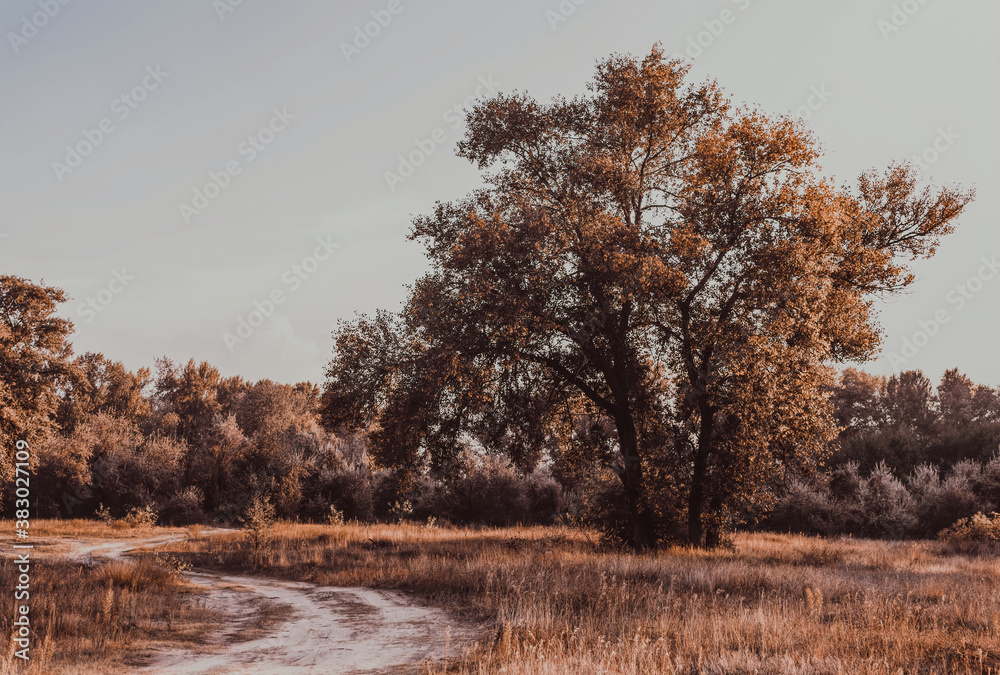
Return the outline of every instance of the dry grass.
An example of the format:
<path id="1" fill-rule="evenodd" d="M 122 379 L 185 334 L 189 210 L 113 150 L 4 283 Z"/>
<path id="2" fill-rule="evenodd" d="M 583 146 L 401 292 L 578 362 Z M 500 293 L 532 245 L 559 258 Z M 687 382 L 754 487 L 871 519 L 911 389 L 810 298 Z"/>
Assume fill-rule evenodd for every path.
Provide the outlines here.
<path id="1" fill-rule="evenodd" d="M 31 663 L 28 669 L 12 654 L 13 608 L 13 590 L 17 583 L 18 572 L 11 556 L 12 549 L 6 546 L 0 561 L 0 588 L 11 590 L 4 611 L 0 612 L 0 633 L 7 642 L 0 656 L 0 673 L 120 673 L 146 663 L 154 648 L 180 646 L 193 647 L 204 641 L 205 632 L 213 632 L 222 617 L 216 612 L 204 608 L 201 589 L 182 581 L 177 573 L 157 557 L 150 556 L 137 560 L 115 560 L 99 566 L 90 566 L 63 560 L 33 549 L 30 576 Z M 165 527 L 129 532 L 89 521 L 39 521 L 32 531 L 33 536 L 51 535 L 126 538 L 173 532 Z"/>
<path id="2" fill-rule="evenodd" d="M 480 531 L 412 526 L 318 526 L 281 524 L 274 528 L 273 539 L 255 566 L 240 533 L 168 547 L 199 566 L 248 571 L 330 585 L 364 585 L 407 590 L 487 625 L 483 640 L 461 661 L 447 665 L 448 673 L 534 673 L 1000 673 L 1000 573 L 995 558 L 955 555 L 933 542 L 884 542 L 759 534 L 737 536 L 734 550 L 706 551 L 677 548 L 639 557 L 600 550 L 587 533 L 566 529 L 526 528 Z"/>
<path id="3" fill-rule="evenodd" d="M 76 519 L 32 519 L 30 523 L 30 533 L 32 538 L 39 537 L 79 538 L 124 539 L 184 532 L 185 528 L 173 527 L 131 527 L 121 519 L 108 524 L 98 520 Z M 5 544 L 14 542 L 15 521 L 0 519 L 0 537 Z"/>

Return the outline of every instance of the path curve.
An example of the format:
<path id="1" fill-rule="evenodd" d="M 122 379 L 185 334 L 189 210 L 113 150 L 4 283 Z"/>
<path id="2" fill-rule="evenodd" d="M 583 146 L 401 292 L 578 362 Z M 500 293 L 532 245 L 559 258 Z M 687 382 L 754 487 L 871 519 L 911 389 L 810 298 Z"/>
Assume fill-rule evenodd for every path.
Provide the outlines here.
<path id="1" fill-rule="evenodd" d="M 331 587 L 259 577 L 236 576 L 198 570 L 183 573 L 186 579 L 209 590 L 205 600 L 206 607 L 223 612 L 228 618 L 221 635 L 216 636 L 204 651 L 176 650 L 155 655 L 153 664 L 137 672 L 185 675 L 202 674 L 339 674 L 373 672 L 397 672 L 400 667 L 456 655 L 476 637 L 472 626 L 460 624 L 440 609 L 420 605 L 401 593 L 359 587 L 355 588 Z M 138 540 L 63 541 L 71 545 L 69 558 L 95 564 L 101 559 L 119 559 L 132 550 L 155 547 L 184 539 L 183 533 Z M 253 631 L 253 627 L 266 615 L 280 617 L 264 630 Z"/>

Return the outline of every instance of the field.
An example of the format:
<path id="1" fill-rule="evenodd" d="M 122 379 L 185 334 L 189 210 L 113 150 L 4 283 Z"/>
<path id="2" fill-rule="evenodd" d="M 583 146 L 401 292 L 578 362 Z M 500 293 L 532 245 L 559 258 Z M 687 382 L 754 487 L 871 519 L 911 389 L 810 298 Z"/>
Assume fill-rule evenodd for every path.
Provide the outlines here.
<path id="1" fill-rule="evenodd" d="M 126 672 L 147 662 L 152 650 L 191 649 L 202 635 L 214 634 L 226 618 L 205 607 L 204 594 L 170 567 L 193 567 L 336 586 L 363 586 L 408 592 L 468 623 L 479 637 L 460 657 L 426 665 L 420 672 L 475 674 L 580 673 L 1000 673 L 1000 569 L 993 554 L 958 553 L 932 541 L 891 542 L 768 534 L 738 534 L 731 548 L 708 551 L 677 547 L 639 556 L 600 547 L 593 532 L 567 528 L 460 529 L 417 525 L 307 525 L 279 522 L 256 554 L 242 531 L 208 536 L 199 527 L 187 530 L 187 539 L 95 567 L 59 558 L 57 547 L 43 546 L 32 570 L 33 672 Z M 41 539 L 79 537 L 110 540 L 181 533 L 177 528 L 122 529 L 97 523 L 40 521 L 34 533 Z M 0 563 L 3 587 L 13 588 L 14 568 L 7 558 Z M 0 624 L 5 635 L 11 634 L 11 613 L 3 613 Z M 0 672 L 20 672 L 7 655 Z"/>
<path id="2" fill-rule="evenodd" d="M 23 663 L 13 657 L 13 643 L 8 640 L 13 631 L 13 590 L 17 584 L 18 572 L 10 554 L 10 537 L 4 540 L 4 557 L 0 558 L 0 586 L 11 593 L 0 617 L 0 632 L 9 642 L 0 656 L 0 673 L 119 673 L 144 664 L 153 650 L 197 645 L 202 634 L 217 627 L 222 615 L 205 608 L 201 601 L 202 591 L 182 580 L 176 568 L 161 558 L 147 557 L 140 560 L 114 560 L 98 566 L 61 558 L 67 547 L 50 539 L 35 540 L 30 571 L 31 668 L 23 668 Z M 116 540 L 181 532 L 178 528 L 121 528 L 93 521 L 38 521 L 34 521 L 33 537 Z M 13 532 L 13 522 L 0 520 L 0 531 Z"/>
<path id="3" fill-rule="evenodd" d="M 710 551 L 676 548 L 640 556 L 600 549 L 591 533 L 572 529 L 524 528 L 479 531 L 406 525 L 313 526 L 284 523 L 274 527 L 271 541 L 255 557 L 239 533 L 176 544 L 164 548 L 198 566 L 342 586 L 367 586 L 411 591 L 482 626 L 482 638 L 462 659 L 430 668 L 432 672 L 529 674 L 534 673 L 1000 673 L 1000 571 L 993 557 L 952 553 L 936 542 L 889 542 L 847 539 L 829 540 L 788 535 L 740 534 L 731 549 Z"/>

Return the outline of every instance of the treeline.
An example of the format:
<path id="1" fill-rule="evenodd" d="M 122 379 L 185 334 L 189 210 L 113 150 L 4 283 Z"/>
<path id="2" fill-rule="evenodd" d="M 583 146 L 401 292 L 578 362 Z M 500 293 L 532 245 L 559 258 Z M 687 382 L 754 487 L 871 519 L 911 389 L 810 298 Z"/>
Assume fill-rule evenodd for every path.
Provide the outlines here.
<path id="1" fill-rule="evenodd" d="M 402 463 L 391 469 L 369 453 L 369 431 L 348 433 L 323 416 L 334 402 L 310 382 L 291 385 L 223 376 L 209 363 L 157 361 L 155 369 L 132 371 L 98 353 L 73 357 L 68 339 L 73 325 L 53 315 L 64 293 L 15 277 L 0 277 L 0 441 L 8 450 L 0 455 L 4 507 L 13 507 L 13 441 L 24 439 L 31 444 L 31 495 L 37 516 L 122 518 L 131 513 L 154 514 L 163 523 L 238 522 L 250 505 L 266 499 L 279 517 L 320 522 L 345 518 L 363 521 L 404 519 L 486 525 L 521 523 L 590 522 L 612 535 L 630 527 L 612 462 L 616 435 L 608 419 L 583 413 L 541 437 L 510 438 L 501 434 L 491 454 L 473 437 L 459 436 L 447 463 Z M 762 496 L 727 516 L 726 530 L 736 526 L 887 537 L 928 536 L 974 513 L 1000 510 L 1000 392 L 950 369 L 935 386 L 918 370 L 885 378 L 847 369 L 828 393 L 840 433 L 823 455 L 773 473 Z M 651 497 L 662 522 L 682 523 L 683 482 L 668 473 L 651 473 Z"/>
<path id="2" fill-rule="evenodd" d="M 885 463 L 878 464 L 866 475 L 860 471 L 856 462 L 850 461 L 814 482 L 793 477 L 762 524 L 770 529 L 828 535 L 845 534 L 879 538 L 924 537 L 933 536 L 963 518 L 1000 511 L 1000 458 L 994 458 L 985 464 L 972 460 L 963 460 L 949 469 L 923 463 L 901 480 Z"/>
<path id="3" fill-rule="evenodd" d="M 761 525 L 775 529 L 822 534 L 844 533 L 879 537 L 932 536 L 960 519 L 1000 510 L 1000 390 L 976 384 L 955 369 L 946 372 L 936 387 L 919 371 L 908 371 L 885 379 L 850 369 L 845 371 L 832 397 L 838 422 L 843 428 L 828 462 L 830 469 L 812 476 L 792 476 L 783 486 L 773 509 L 759 519 Z"/>
<path id="4" fill-rule="evenodd" d="M 59 392 L 53 431 L 36 441 L 33 492 L 39 515 L 89 517 L 99 511 L 109 517 L 123 517 L 137 509 L 152 509 L 163 523 L 182 524 L 207 521 L 236 523 L 255 497 L 267 499 L 281 518 L 323 521 L 333 516 L 360 520 L 430 518 L 466 523 L 553 522 L 560 508 L 561 488 L 544 468 L 525 476 L 503 459 L 466 456 L 461 473 L 446 483 L 424 476 L 412 481 L 397 473 L 371 467 L 363 436 L 328 432 L 317 424 L 318 387 L 309 383 L 286 385 L 264 380 L 252 384 L 239 377 L 224 378 L 208 363 L 178 365 L 165 358 L 158 361 L 155 372 L 132 372 L 98 354 L 86 354 L 73 360 L 69 384 Z"/>
<path id="5" fill-rule="evenodd" d="M 921 371 L 907 371 L 889 378 L 872 376 L 849 368 L 844 372 L 832 398 L 838 422 L 843 429 L 830 462 L 835 465 L 851 461 L 857 462 L 861 469 L 868 470 L 883 462 L 898 475 L 909 475 L 921 464 L 931 464 L 945 471 L 965 460 L 988 462 L 997 453 L 1000 442 L 1000 390 L 983 385 L 977 385 L 956 369 L 946 371 L 936 387 Z"/>
<path id="6" fill-rule="evenodd" d="M 569 451 L 528 466 L 466 446 L 446 476 L 429 470 L 401 472 L 377 468 L 367 453 L 365 435 L 326 431 L 318 422 L 320 390 L 310 382 L 289 385 L 222 377 L 209 363 L 158 361 L 155 371 L 132 372 L 98 354 L 86 354 L 72 361 L 74 375 L 59 393 L 54 430 L 34 445 L 37 462 L 33 492 L 41 515 L 89 517 L 99 509 L 117 518 L 139 508 L 152 508 L 164 523 L 237 522 L 255 496 L 269 500 L 279 517 L 322 522 L 334 517 L 365 521 L 402 519 L 488 525 L 592 521 L 607 526 L 617 483 Z M 776 484 L 770 508 L 752 509 L 740 516 L 745 526 L 826 534 L 848 533 L 876 537 L 931 536 L 959 519 L 1000 509 L 1000 391 L 976 384 L 955 370 L 948 371 L 936 388 L 917 370 L 886 378 L 847 369 L 830 396 L 842 429 L 825 467 L 809 475 L 794 475 Z"/>
<path id="7" fill-rule="evenodd" d="M 0 446 L 0 500 L 8 513 L 13 506 L 14 478 L 13 448 L 18 440 L 31 444 L 31 498 L 35 516 L 157 519 L 161 522 L 177 524 L 200 522 L 237 523 L 252 503 L 269 502 L 278 517 L 319 521 L 343 518 L 365 521 L 407 518 L 472 523 L 554 522 L 566 509 L 561 486 L 546 467 L 517 468 L 507 459 L 462 452 L 447 477 L 417 470 L 393 471 L 375 465 L 367 452 L 366 436 L 319 425 L 319 388 L 308 382 L 291 385 L 222 376 L 213 365 L 191 361 L 182 365 L 161 358 L 153 369 L 130 370 L 96 352 L 73 357 L 71 343 L 72 323 L 55 315 L 58 305 L 67 300 L 63 291 L 19 277 L 0 275 Z"/>

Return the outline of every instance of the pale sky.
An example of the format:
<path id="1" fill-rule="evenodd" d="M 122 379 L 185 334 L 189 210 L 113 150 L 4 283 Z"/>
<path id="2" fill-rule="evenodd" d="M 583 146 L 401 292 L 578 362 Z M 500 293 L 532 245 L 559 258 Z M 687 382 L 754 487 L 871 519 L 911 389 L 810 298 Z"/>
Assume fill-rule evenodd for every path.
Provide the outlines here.
<path id="1" fill-rule="evenodd" d="M 864 171 L 923 154 L 927 180 L 977 187 L 978 199 L 932 260 L 915 265 L 918 279 L 907 294 L 880 305 L 880 323 L 886 334 L 884 358 L 862 367 L 881 374 L 918 367 L 936 382 L 946 368 L 957 367 L 978 381 L 1000 386 L 997 340 L 1000 274 L 985 263 L 999 256 L 997 131 L 1000 5 L 993 0 L 722 0 L 693 2 L 574 0 L 482 2 L 390 0 L 371 2 L 228 0 L 2 0 L 0 15 L 0 271 L 62 287 L 72 298 L 60 312 L 76 323 L 75 352 L 98 351 L 133 368 L 151 365 L 157 356 L 210 361 L 225 374 L 282 381 L 321 380 L 337 320 L 381 308 L 399 310 L 409 284 L 425 269 L 421 245 L 406 240 L 412 215 L 429 213 L 435 202 L 460 198 L 479 183 L 477 171 L 453 152 L 462 132 L 456 112 L 478 95 L 518 89 L 541 99 L 582 93 L 597 61 L 616 51 L 645 56 L 656 41 L 669 53 L 693 56 L 692 80 L 715 78 L 732 97 L 776 114 L 803 112 L 826 150 L 823 168 L 843 183 Z M 398 172 L 399 156 L 413 153 L 420 165 L 390 189 L 385 172 Z M 259 326 L 238 328 L 255 312 L 255 302 L 270 314 Z"/>

